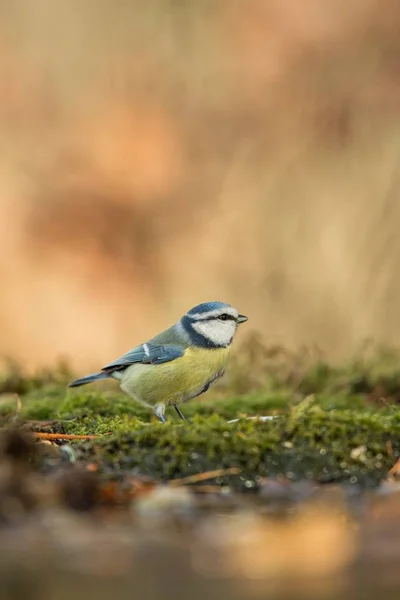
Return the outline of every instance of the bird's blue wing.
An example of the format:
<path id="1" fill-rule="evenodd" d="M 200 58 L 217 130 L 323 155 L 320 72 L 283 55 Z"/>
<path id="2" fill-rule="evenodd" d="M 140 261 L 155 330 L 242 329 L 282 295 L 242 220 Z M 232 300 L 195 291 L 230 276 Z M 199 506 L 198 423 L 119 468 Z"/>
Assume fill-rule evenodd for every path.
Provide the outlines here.
<path id="1" fill-rule="evenodd" d="M 160 364 L 172 361 L 182 356 L 185 352 L 185 348 L 179 345 L 167 344 L 159 345 L 149 342 L 134 348 L 121 357 L 103 367 L 102 371 L 109 372 L 123 370 L 129 366 L 136 363 L 149 364 Z"/>

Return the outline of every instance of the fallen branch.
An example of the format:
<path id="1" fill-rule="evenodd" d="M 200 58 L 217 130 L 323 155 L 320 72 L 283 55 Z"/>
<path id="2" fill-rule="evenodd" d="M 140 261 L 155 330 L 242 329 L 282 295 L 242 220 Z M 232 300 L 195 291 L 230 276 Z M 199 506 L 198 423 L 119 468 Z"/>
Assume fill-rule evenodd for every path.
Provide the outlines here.
<path id="1" fill-rule="evenodd" d="M 95 439 L 101 436 L 95 435 L 85 435 L 63 434 L 54 433 L 36 432 L 32 432 L 34 437 L 45 440 L 50 440 L 48 441 L 55 440 L 86 440 Z"/>
<path id="2" fill-rule="evenodd" d="M 230 475 L 235 475 L 240 473 L 241 469 L 234 467 L 224 469 L 220 469 L 203 473 L 188 476 L 183 478 L 171 480 L 168 482 L 170 486 L 179 486 L 186 485 L 192 483 L 196 483 L 207 480 L 223 476 Z"/>

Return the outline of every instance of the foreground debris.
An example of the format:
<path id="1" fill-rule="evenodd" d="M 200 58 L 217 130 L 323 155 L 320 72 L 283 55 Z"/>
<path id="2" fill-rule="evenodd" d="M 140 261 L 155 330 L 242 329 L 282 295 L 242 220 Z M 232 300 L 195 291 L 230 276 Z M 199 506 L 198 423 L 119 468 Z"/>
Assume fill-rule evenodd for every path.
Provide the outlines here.
<path id="1" fill-rule="evenodd" d="M 131 470 L 109 474 L 97 464 L 83 461 L 72 463 L 61 454 L 50 452 L 63 447 L 38 439 L 22 429 L 11 429 L 0 436 L 0 583 L 3 590 L 11 590 L 9 598 L 30 597 L 34 588 L 42 599 L 73 597 L 80 600 L 92 594 L 105 599 L 112 590 L 121 598 L 132 598 L 132 588 L 140 597 L 173 599 L 219 597 L 223 593 L 235 599 L 264 597 L 272 585 L 275 592 L 295 598 L 312 595 L 317 588 L 319 599 L 339 590 L 341 598 L 371 598 L 382 589 L 381 572 L 385 568 L 392 586 L 399 585 L 398 556 L 400 549 L 400 491 L 396 485 L 385 481 L 374 493 L 367 493 L 355 485 L 322 485 L 309 480 L 295 482 L 284 478 L 260 478 L 256 493 L 238 493 L 230 486 L 215 483 L 242 476 L 237 469 L 218 470 L 164 483 L 150 477 L 134 475 Z M 389 588 L 384 598 L 391 598 Z"/>

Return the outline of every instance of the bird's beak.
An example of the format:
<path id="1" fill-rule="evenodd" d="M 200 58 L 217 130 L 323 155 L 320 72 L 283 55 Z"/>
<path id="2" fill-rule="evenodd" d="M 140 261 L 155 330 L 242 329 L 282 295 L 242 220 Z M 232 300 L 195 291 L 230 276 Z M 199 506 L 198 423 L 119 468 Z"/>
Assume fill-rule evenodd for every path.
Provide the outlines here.
<path id="1" fill-rule="evenodd" d="M 237 323 L 240 324 L 246 322 L 248 319 L 248 317 L 244 315 L 239 314 L 237 318 Z"/>

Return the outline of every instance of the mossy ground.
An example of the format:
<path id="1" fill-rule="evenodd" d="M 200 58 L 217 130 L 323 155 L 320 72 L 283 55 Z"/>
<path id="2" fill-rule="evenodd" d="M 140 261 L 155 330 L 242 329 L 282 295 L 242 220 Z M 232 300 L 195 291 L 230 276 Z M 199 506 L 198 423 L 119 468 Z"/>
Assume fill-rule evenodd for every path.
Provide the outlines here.
<path id="1" fill-rule="evenodd" d="M 397 403 L 400 392 L 400 354 L 392 350 L 365 348 L 350 361 L 339 365 L 330 365 L 314 354 L 303 352 L 291 354 L 281 349 L 267 349 L 259 345 L 256 356 L 253 348 L 258 342 L 253 340 L 247 351 L 241 354 L 241 361 L 234 362 L 225 381 L 202 397 L 182 407 L 190 424 L 181 423 L 173 410 L 169 408 L 167 425 L 159 424 L 148 411 L 121 393 L 113 382 L 109 385 L 99 384 L 68 391 L 65 384 L 72 376 L 65 366 L 53 371 L 44 371 L 34 377 L 27 377 L 13 364 L 0 377 L 0 424 L 6 426 L 16 420 L 16 399 L 12 394 L 18 394 L 21 402 L 17 420 L 52 421 L 47 430 L 63 433 L 100 435 L 95 441 L 73 442 L 79 458 L 99 462 L 104 470 L 115 473 L 128 469 L 135 473 L 148 474 L 162 480 L 224 467 L 239 467 L 242 471 L 236 480 L 239 486 L 255 487 L 261 476 L 283 475 L 293 479 L 309 478 L 321 481 L 346 481 L 368 485 L 379 482 L 400 455 L 400 412 Z M 227 421 L 248 415 L 275 415 L 276 419 L 266 422 L 244 420 L 231 424 Z M 36 429 L 47 428 L 44 423 L 34 423 Z"/>

